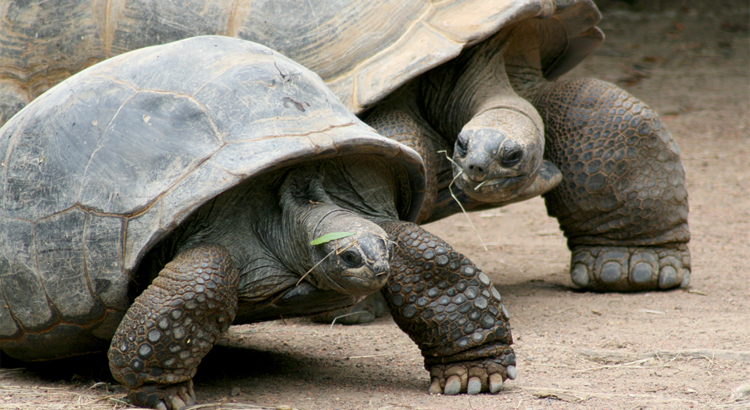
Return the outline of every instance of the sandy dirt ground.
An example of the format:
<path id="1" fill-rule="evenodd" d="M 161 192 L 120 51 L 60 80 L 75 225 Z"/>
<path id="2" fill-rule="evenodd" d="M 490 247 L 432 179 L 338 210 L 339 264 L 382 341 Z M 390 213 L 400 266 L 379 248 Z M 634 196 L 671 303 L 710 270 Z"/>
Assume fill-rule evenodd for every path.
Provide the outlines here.
<path id="1" fill-rule="evenodd" d="M 746 1 L 641 1 L 601 3 L 605 16 L 600 26 L 608 36 L 604 46 L 567 77 L 593 76 L 617 83 L 659 112 L 680 146 L 688 178 L 693 275 L 689 289 L 662 292 L 599 294 L 574 290 L 568 275 L 569 253 L 555 220 L 547 216 L 542 199 L 469 215 L 489 251 L 485 250 L 463 214 L 426 226 L 468 256 L 487 272 L 499 289 L 510 312 L 519 376 L 496 395 L 430 396 L 426 392 L 430 381 L 417 348 L 388 316 L 366 326 L 319 325 L 300 319 L 233 327 L 202 363 L 195 381 L 199 408 L 344 409 L 731 409 L 750 408 L 750 150 L 750 4 Z M 127 408 L 121 402 L 126 392 L 111 379 L 103 355 L 44 366 L 15 367 L 6 360 L 0 370 L 0 409 L 104 409 Z"/>

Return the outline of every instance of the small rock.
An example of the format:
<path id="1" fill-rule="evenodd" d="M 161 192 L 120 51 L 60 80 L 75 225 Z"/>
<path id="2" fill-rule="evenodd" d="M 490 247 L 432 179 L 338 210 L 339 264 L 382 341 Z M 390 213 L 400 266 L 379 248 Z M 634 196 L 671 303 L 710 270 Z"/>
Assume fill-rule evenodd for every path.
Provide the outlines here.
<path id="1" fill-rule="evenodd" d="M 750 396 L 750 384 L 746 384 L 742 385 L 738 386 L 740 387 L 735 388 L 730 397 L 730 400 L 734 401 L 738 401 Z"/>

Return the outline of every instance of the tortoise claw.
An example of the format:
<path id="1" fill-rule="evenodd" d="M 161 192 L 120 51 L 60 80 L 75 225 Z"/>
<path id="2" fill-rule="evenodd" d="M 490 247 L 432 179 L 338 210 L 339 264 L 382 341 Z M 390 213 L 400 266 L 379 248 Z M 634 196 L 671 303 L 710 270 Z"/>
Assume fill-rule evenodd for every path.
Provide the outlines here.
<path id="1" fill-rule="evenodd" d="M 461 382 L 460 377 L 456 375 L 451 375 L 447 380 L 445 385 L 444 394 L 447 395 L 455 395 L 461 392 Z"/>
<path id="2" fill-rule="evenodd" d="M 432 380 L 431 384 L 428 390 L 429 395 L 430 394 L 442 394 L 443 391 L 440 385 L 440 381 L 438 377 L 433 377 Z"/>
<path id="3" fill-rule="evenodd" d="M 171 394 L 164 399 L 171 400 L 171 405 L 170 410 L 182 410 L 186 408 L 195 404 L 195 395 L 192 383 L 188 386 L 179 386 L 173 394 Z"/>
<path id="4" fill-rule="evenodd" d="M 515 365 L 509 365 L 506 368 L 506 372 L 509 380 L 515 380 L 517 376 L 517 371 Z"/>
<path id="5" fill-rule="evenodd" d="M 489 389 L 490 393 L 494 394 L 498 392 L 499 392 L 503 385 L 503 379 L 501 374 L 497 373 L 494 373 L 489 376 Z"/>
<path id="6" fill-rule="evenodd" d="M 467 393 L 471 395 L 474 395 L 480 393 L 482 389 L 482 384 L 481 380 L 477 377 L 471 377 L 468 382 L 467 389 Z"/>
<path id="7" fill-rule="evenodd" d="M 630 247 L 618 246 L 576 246 L 572 252 L 570 273 L 572 282 L 579 288 L 604 291 L 664 290 L 677 287 L 688 287 L 690 279 L 690 253 L 686 246 L 672 248 L 637 246 Z"/>
<path id="8" fill-rule="evenodd" d="M 489 366 L 482 360 L 432 366 L 430 370 L 432 381 L 429 391 L 430 394 L 437 394 L 454 395 L 462 393 L 473 395 L 485 392 L 496 394 L 501 390 L 504 384 L 504 379 L 515 379 L 518 374 L 514 365 L 509 365 L 499 368 L 495 365 Z"/>
<path id="9" fill-rule="evenodd" d="M 169 406 L 170 410 L 183 410 L 187 408 L 187 404 L 179 397 L 173 396 L 167 399 L 171 401 L 171 405 Z"/>
<path id="10" fill-rule="evenodd" d="M 129 398 L 132 403 L 138 406 L 145 407 L 150 407 L 159 410 L 184 410 L 188 407 L 194 405 L 196 401 L 192 380 L 177 384 L 165 386 L 147 385 L 139 388 L 131 389 L 129 393 Z"/>

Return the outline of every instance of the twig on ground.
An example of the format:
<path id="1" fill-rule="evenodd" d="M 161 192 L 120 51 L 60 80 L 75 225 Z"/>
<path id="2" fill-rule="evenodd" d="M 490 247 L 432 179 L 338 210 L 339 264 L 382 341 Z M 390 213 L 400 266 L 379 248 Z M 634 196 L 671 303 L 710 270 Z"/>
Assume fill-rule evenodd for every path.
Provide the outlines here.
<path id="1" fill-rule="evenodd" d="M 218 402 L 216 403 L 211 403 L 196 405 L 187 408 L 186 410 L 194 410 L 212 408 L 212 410 L 233 409 L 250 409 L 273 410 L 279 407 L 277 406 L 271 406 L 255 405 L 243 403 L 226 403 Z"/>
<path id="2" fill-rule="evenodd" d="M 248 329 L 234 330 L 234 328 L 230 328 L 234 332 L 238 334 L 245 334 L 268 333 L 273 333 L 265 330 L 273 323 L 271 322 L 267 322 L 261 326 L 254 327 L 250 329 Z M 285 329 L 281 329 L 283 330 L 275 330 L 272 332 L 287 331 L 286 329 Z"/>
<path id="3" fill-rule="evenodd" d="M 522 389 L 539 398 L 550 397 L 569 402 L 573 402 L 584 401 L 592 398 L 607 399 L 626 397 L 631 400 L 645 401 L 651 403 L 667 403 L 674 402 L 699 404 L 699 402 L 692 400 L 673 398 L 665 398 L 652 395 L 640 394 L 619 394 L 591 392 L 583 392 L 566 389 L 556 389 L 546 388 L 528 387 L 518 386 Z"/>
<path id="4" fill-rule="evenodd" d="M 8 368 L 0 369 L 0 377 L 2 377 L 6 375 L 10 375 L 10 374 L 22 372 L 26 370 L 23 366 L 19 368 Z"/>
<path id="5" fill-rule="evenodd" d="M 98 383 L 94 383 L 90 388 L 89 386 L 89 390 L 92 390 L 98 387 L 103 386 L 104 386 L 108 394 L 109 392 L 109 387 L 107 383 L 105 382 L 96 382 Z"/>
<path id="6" fill-rule="evenodd" d="M 333 329 L 335 323 L 337 319 L 338 319 L 349 316 L 362 313 L 365 313 L 365 311 L 356 311 L 358 312 L 353 312 L 335 317 L 332 321 L 331 324 L 330 329 Z"/>
<path id="7" fill-rule="evenodd" d="M 110 397 L 105 398 L 109 401 L 115 402 L 114 403 L 123 405 L 127 407 L 131 407 L 132 406 L 128 403 L 124 401 L 119 399 L 112 396 L 108 396 Z"/>
<path id="8" fill-rule="evenodd" d="M 651 352 L 639 353 L 599 350 L 590 350 L 584 349 L 575 352 L 590 359 L 608 362 L 618 362 L 631 361 L 635 359 L 658 357 L 678 357 L 699 358 L 706 359 L 710 361 L 717 358 L 745 362 L 750 363 L 750 351 L 734 351 L 728 350 L 706 349 L 665 350 L 660 350 Z"/>
<path id="9" fill-rule="evenodd" d="M 376 355 L 368 355 L 354 356 L 350 356 L 345 358 L 346 360 L 355 359 L 366 358 L 381 357 L 392 356 L 392 354 L 378 354 Z"/>
<path id="10" fill-rule="evenodd" d="M 640 364 L 653 360 L 653 358 L 644 358 L 646 359 L 637 360 L 632 362 L 620 364 L 612 365 L 606 365 L 598 367 L 576 370 L 573 371 L 573 373 L 579 373 L 591 371 L 595 371 L 612 368 L 646 368 L 661 367 L 664 365 L 654 366 L 637 366 Z"/>
<path id="11" fill-rule="evenodd" d="M 553 398 L 568 402 L 577 402 L 584 401 L 592 397 L 590 394 L 581 392 L 576 392 L 572 390 L 560 389 L 538 388 L 522 388 L 538 398 Z"/>
<path id="12" fill-rule="evenodd" d="M 663 315 L 667 313 L 663 311 L 662 311 L 647 309 L 638 309 L 639 312 L 647 313 L 658 314 Z"/>
<path id="13" fill-rule="evenodd" d="M 414 406 L 408 405 L 399 404 L 395 403 L 387 403 L 391 406 L 388 407 L 396 407 L 407 408 L 411 409 L 415 407 Z"/>
<path id="14" fill-rule="evenodd" d="M 575 369 L 575 366 L 565 365 L 561 365 L 545 364 L 530 362 L 531 363 L 526 363 L 526 365 L 537 366 L 543 367 L 560 368 Z"/>
<path id="15" fill-rule="evenodd" d="M 86 410 L 94 408 L 102 408 L 103 404 L 97 404 L 100 403 L 110 401 L 114 403 L 114 407 L 108 404 L 106 408 L 111 409 L 134 408 L 131 405 L 116 398 L 119 395 L 103 395 L 87 392 L 89 391 L 80 392 L 72 391 L 67 387 L 35 386 L 31 387 L 17 386 L 2 386 L 2 395 L 16 398 L 9 403 L 0 403 L 0 410 L 10 409 L 17 410 L 27 409 L 42 410 L 71 409 L 79 409 Z M 44 397 L 45 403 L 38 402 L 39 397 Z"/>

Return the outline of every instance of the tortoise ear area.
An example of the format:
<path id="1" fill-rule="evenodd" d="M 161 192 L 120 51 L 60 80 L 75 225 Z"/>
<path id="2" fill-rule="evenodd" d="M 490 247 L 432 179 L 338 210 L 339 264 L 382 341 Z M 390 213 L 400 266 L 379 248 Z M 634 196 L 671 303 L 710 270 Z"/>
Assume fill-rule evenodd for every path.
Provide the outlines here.
<path id="1" fill-rule="evenodd" d="M 474 130 L 462 130 L 459 134 L 456 140 L 454 148 L 454 158 L 461 158 L 465 157 L 468 151 L 469 145 L 470 142 L 474 133 Z"/>
<path id="2" fill-rule="evenodd" d="M 311 203 L 309 201 L 328 204 L 333 203 L 331 199 L 327 194 L 324 187 L 324 172 L 322 167 L 311 165 L 301 165 L 288 172 L 281 185 L 280 190 L 282 204 L 291 201 L 298 205 L 305 205 Z"/>

